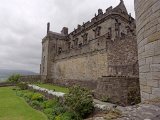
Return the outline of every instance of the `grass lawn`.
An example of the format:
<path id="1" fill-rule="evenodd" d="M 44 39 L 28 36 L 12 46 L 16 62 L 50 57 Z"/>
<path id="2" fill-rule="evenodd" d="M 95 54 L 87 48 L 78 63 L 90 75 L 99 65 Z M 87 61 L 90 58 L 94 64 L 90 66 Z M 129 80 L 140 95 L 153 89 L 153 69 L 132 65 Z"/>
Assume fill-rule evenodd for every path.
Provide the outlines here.
<path id="1" fill-rule="evenodd" d="M 40 87 L 45 88 L 51 90 L 56 90 L 54 91 L 59 92 L 68 93 L 69 91 L 69 89 L 65 87 L 62 87 L 49 84 L 36 84 Z"/>
<path id="2" fill-rule="evenodd" d="M 11 87 L 0 87 L 0 120 L 47 120 L 47 118 L 43 113 L 32 108 L 25 102 L 22 98 L 18 97 L 12 89 Z"/>

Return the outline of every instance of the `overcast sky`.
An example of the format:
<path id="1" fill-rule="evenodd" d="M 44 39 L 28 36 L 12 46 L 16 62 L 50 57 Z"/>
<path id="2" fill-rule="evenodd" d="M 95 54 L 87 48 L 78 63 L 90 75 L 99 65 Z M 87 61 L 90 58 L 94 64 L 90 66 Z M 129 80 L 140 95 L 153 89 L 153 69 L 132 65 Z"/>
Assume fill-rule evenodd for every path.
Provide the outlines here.
<path id="1" fill-rule="evenodd" d="M 11 69 L 17 69 L 28 70 L 36 72 L 39 72 L 39 66 L 41 59 L 41 40 L 46 34 L 46 26 L 47 22 L 51 22 L 51 30 L 57 32 L 61 31 L 63 26 L 69 27 L 69 31 L 72 31 L 77 24 L 81 24 L 88 21 L 92 18 L 99 8 L 104 10 L 110 6 L 114 7 L 119 4 L 119 0 L 0 0 L 0 58 L 0 68 Z M 124 0 L 126 6 L 129 13 L 131 13 L 134 18 L 134 0 Z"/>

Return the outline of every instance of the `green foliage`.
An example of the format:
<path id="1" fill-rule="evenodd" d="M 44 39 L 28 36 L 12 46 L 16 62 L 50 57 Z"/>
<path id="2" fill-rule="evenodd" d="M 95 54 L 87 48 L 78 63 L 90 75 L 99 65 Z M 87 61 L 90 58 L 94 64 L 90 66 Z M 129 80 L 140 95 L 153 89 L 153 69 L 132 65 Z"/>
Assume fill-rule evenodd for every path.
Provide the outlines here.
<path id="1" fill-rule="evenodd" d="M 21 90 L 25 90 L 29 88 L 28 87 L 27 83 L 21 82 L 19 84 L 18 82 L 18 86 Z"/>
<path id="2" fill-rule="evenodd" d="M 81 120 L 81 118 L 77 119 L 75 115 L 76 114 L 74 114 L 70 112 L 66 112 L 64 113 L 59 115 L 54 119 L 59 120 Z"/>
<path id="3" fill-rule="evenodd" d="M 34 93 L 31 99 L 33 102 L 35 100 L 40 102 L 44 101 L 44 96 L 42 94 L 38 93 Z"/>
<path id="4" fill-rule="evenodd" d="M 68 93 L 65 97 L 65 103 L 69 111 L 75 114 L 77 117 L 84 118 L 88 115 L 93 111 L 93 101 L 92 96 L 90 91 L 84 88 L 78 87 L 80 86 L 76 86 L 69 89 L 69 95 Z"/>
<path id="5" fill-rule="evenodd" d="M 137 87 L 131 87 L 133 88 L 129 88 L 128 97 L 128 102 L 132 105 L 133 105 L 137 104 L 141 102 L 141 100 L 139 91 L 140 91 Z"/>
<path id="6" fill-rule="evenodd" d="M 34 101 L 30 101 L 32 102 L 30 103 L 33 108 L 37 108 L 37 109 L 41 108 L 41 103 L 39 101 L 35 100 Z"/>
<path id="7" fill-rule="evenodd" d="M 26 92 L 25 94 L 24 92 L 24 96 L 23 94 L 24 98 L 28 98 L 30 100 L 33 98 L 31 97 L 35 94 L 32 92 Z"/>
<path id="8" fill-rule="evenodd" d="M 44 109 L 48 108 L 52 108 L 56 106 L 58 104 L 59 104 L 57 100 L 54 99 L 53 101 L 52 99 L 50 100 L 44 101 L 42 106 L 43 106 Z"/>
<path id="9" fill-rule="evenodd" d="M 66 94 L 65 98 L 64 103 L 60 103 L 59 99 L 57 99 L 45 100 L 44 96 L 42 94 L 33 92 L 28 90 L 20 90 L 22 89 L 17 90 L 17 95 L 18 95 L 24 98 L 32 107 L 36 109 L 41 110 L 46 114 L 49 120 L 82 120 L 82 118 L 84 118 L 93 111 L 93 102 L 91 94 L 92 93 L 88 90 L 83 88 L 77 87 L 72 87 L 74 88 L 70 88 L 69 94 Z"/>
<path id="10" fill-rule="evenodd" d="M 20 75 L 18 74 L 15 74 L 11 75 L 8 79 L 8 81 L 15 83 L 17 83 L 20 77 Z"/>

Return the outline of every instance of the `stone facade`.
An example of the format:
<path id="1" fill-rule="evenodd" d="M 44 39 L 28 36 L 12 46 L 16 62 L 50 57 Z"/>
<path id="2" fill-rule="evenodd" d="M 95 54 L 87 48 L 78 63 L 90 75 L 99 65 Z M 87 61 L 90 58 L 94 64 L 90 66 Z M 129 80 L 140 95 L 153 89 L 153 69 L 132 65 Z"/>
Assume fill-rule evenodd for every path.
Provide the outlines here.
<path id="1" fill-rule="evenodd" d="M 61 33 L 57 33 L 50 31 L 50 23 L 47 24 L 47 35 L 43 38 L 42 43 L 42 51 L 41 74 L 42 81 L 57 84 L 61 86 L 69 86 L 78 85 L 89 88 L 94 91 L 94 96 L 98 99 L 109 97 L 111 98 L 111 102 L 116 103 L 123 104 L 127 105 L 132 103 L 128 102 L 129 96 L 130 88 L 137 89 L 137 96 L 132 95 L 133 99 L 140 95 L 139 92 L 139 83 L 138 79 L 139 73 L 137 45 L 136 34 L 136 30 L 135 19 L 131 17 L 128 13 L 124 4 L 123 0 L 121 0 L 118 6 L 114 8 L 110 7 L 104 12 L 100 9 L 98 11 L 98 15 L 95 14 L 95 17 L 82 25 L 78 25 L 76 29 L 72 32 L 68 34 L 68 28 L 63 26 Z"/>
<path id="2" fill-rule="evenodd" d="M 160 0 L 135 0 L 135 6 L 136 16 L 137 22 L 136 20 L 137 28 L 137 34 L 138 52 L 139 66 L 140 80 L 141 96 L 142 100 L 146 100 L 158 97 L 160 97 Z"/>
<path id="3" fill-rule="evenodd" d="M 136 36 L 135 33 L 136 29 L 135 20 L 128 13 L 124 4 L 123 0 L 121 0 L 120 4 L 114 8 L 110 7 L 104 12 L 99 8 L 98 13 L 94 18 L 87 22 L 82 25 L 78 25 L 76 29 L 72 32 L 68 34 L 68 28 L 64 27 L 61 32 L 62 33 L 57 33 L 50 31 L 50 25 L 48 22 L 47 29 L 47 35 L 43 38 L 42 43 L 42 54 L 41 71 L 41 75 L 46 76 L 47 82 L 52 82 L 56 80 L 80 80 L 84 81 L 97 80 L 104 76 L 123 76 L 138 77 L 138 65 Z"/>
<path id="4" fill-rule="evenodd" d="M 135 77 L 126 77 L 118 76 L 120 77 L 114 76 L 116 77 L 110 76 L 106 76 L 108 77 L 102 77 L 97 80 L 61 80 L 55 80 L 53 81 L 54 85 L 71 87 L 72 86 L 77 85 L 82 86 L 91 90 L 92 90 L 94 97 L 95 98 L 103 101 L 106 100 L 109 102 L 114 103 L 121 105 L 130 105 L 134 103 L 140 102 L 140 91 L 139 82 L 139 78 Z M 135 94 L 132 94 L 133 93 Z"/>

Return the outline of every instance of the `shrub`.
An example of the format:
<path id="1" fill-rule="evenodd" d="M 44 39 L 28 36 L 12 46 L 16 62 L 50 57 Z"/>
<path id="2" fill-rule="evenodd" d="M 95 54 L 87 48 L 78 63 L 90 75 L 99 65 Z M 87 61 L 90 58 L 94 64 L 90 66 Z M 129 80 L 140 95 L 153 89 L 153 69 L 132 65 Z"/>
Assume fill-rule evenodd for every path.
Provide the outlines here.
<path id="1" fill-rule="evenodd" d="M 58 104 L 59 104 L 57 100 L 53 99 L 55 100 L 50 100 L 44 101 L 42 107 L 43 105 L 44 110 L 46 108 L 52 108 Z"/>
<path id="2" fill-rule="evenodd" d="M 21 82 L 19 84 L 18 82 L 18 86 L 21 90 L 25 90 L 29 88 L 28 87 L 27 83 Z"/>
<path id="3" fill-rule="evenodd" d="M 11 75 L 8 79 L 8 81 L 15 83 L 17 83 L 20 77 L 20 75 L 18 74 L 15 74 Z"/>
<path id="4" fill-rule="evenodd" d="M 23 96 L 26 100 L 27 99 L 31 100 L 33 95 L 35 94 L 33 92 L 29 92 L 29 91 L 23 94 L 25 95 Z"/>
<path id="5" fill-rule="evenodd" d="M 44 96 L 42 94 L 38 93 L 34 93 L 31 99 L 33 102 L 35 100 L 41 102 L 44 100 Z"/>
<path id="6" fill-rule="evenodd" d="M 21 97 L 23 97 L 24 93 L 21 91 L 16 91 L 16 95 L 17 95 Z"/>
<path id="7" fill-rule="evenodd" d="M 58 120 L 78 120 L 75 115 L 75 114 L 70 112 L 66 112 L 62 114 L 61 114 L 54 119 Z M 78 119 L 80 120 L 80 118 Z"/>
<path id="8" fill-rule="evenodd" d="M 33 108 L 35 108 L 39 109 L 41 105 L 42 104 L 38 101 L 34 100 L 35 101 L 31 101 L 31 103 L 30 103 Z"/>
<path id="9" fill-rule="evenodd" d="M 65 103 L 68 108 L 70 112 L 75 113 L 73 114 L 77 115 L 77 119 L 79 116 L 80 118 L 84 118 L 88 115 L 93 111 L 93 101 L 92 96 L 90 91 L 84 88 L 78 87 L 80 86 L 76 86 L 74 87 L 69 89 L 69 94 L 66 94 L 65 99 Z"/>
<path id="10" fill-rule="evenodd" d="M 66 112 L 66 108 L 62 106 L 57 105 L 57 107 L 56 105 L 53 109 L 53 114 L 55 115 L 59 115 Z"/>

